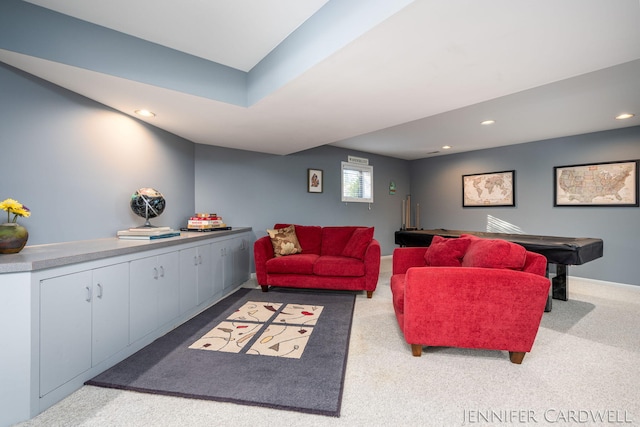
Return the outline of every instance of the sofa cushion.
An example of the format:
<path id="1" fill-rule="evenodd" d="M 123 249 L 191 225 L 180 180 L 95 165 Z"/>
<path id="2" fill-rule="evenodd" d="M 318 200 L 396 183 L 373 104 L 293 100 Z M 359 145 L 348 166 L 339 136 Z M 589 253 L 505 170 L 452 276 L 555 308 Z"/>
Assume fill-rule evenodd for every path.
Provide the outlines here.
<path id="1" fill-rule="evenodd" d="M 427 266 L 439 267 L 443 267 L 447 266 L 452 267 L 458 267 L 462 265 L 462 260 L 472 240 L 468 238 L 445 238 L 437 235 L 433 237 L 430 245 L 424 255 Z"/>
<path id="2" fill-rule="evenodd" d="M 462 263 L 463 267 L 501 268 L 505 269 L 522 270 L 525 264 L 526 256 L 526 249 L 522 246 L 514 243 L 499 239 L 484 239 L 473 236 L 466 253 L 463 258 Z"/>
<path id="3" fill-rule="evenodd" d="M 351 226 L 328 226 L 322 228 L 322 239 L 321 256 L 342 256 L 342 253 L 352 235 L 354 230 L 359 227 Z"/>
<path id="4" fill-rule="evenodd" d="M 365 275 L 365 266 L 363 262 L 354 258 L 339 256 L 320 256 L 314 264 L 313 271 L 314 274 L 320 276 L 328 276 L 357 277 Z"/>
<path id="5" fill-rule="evenodd" d="M 373 238 L 374 232 L 374 227 L 359 227 L 354 230 L 343 250 L 341 255 L 362 260 L 363 260 L 365 253 Z"/>
<path id="6" fill-rule="evenodd" d="M 316 226 L 295 225 L 296 234 L 303 253 L 320 254 L 322 238 L 322 227 Z M 274 225 L 274 229 L 286 228 L 292 224 L 285 224 L 279 223 Z"/>
<path id="7" fill-rule="evenodd" d="M 302 249 L 297 238 L 294 224 L 284 228 L 271 230 L 267 230 L 273 246 L 275 258 L 287 255 L 291 255 L 301 253 Z"/>
<path id="8" fill-rule="evenodd" d="M 266 263 L 266 271 L 270 274 L 303 274 L 312 275 L 313 273 L 314 264 L 319 257 L 317 254 L 297 254 L 296 255 L 273 258 L 269 259 Z"/>

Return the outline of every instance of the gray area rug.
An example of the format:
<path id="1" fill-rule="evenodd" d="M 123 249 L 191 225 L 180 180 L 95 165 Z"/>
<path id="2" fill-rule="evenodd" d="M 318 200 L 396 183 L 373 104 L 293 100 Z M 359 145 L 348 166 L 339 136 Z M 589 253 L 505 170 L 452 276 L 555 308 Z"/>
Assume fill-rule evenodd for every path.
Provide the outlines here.
<path id="1" fill-rule="evenodd" d="M 339 417 L 342 397 L 350 333 L 356 293 L 283 289 L 276 288 L 264 293 L 259 290 L 241 289 L 133 355 L 86 383 L 95 386 L 189 398 L 228 402 Z M 235 353 L 188 348 L 218 326 L 248 302 L 263 302 L 271 307 L 281 304 L 273 316 L 293 305 L 322 305 L 322 312 L 315 324 L 300 358 L 278 357 L 247 352 Z M 264 338 L 264 334 L 257 333 L 247 340 L 246 348 Z"/>

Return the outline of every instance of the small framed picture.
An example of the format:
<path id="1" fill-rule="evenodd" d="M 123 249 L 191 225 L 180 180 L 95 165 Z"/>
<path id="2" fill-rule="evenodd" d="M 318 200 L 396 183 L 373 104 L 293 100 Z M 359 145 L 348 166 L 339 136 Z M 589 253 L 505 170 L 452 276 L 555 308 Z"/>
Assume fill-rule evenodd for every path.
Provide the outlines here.
<path id="1" fill-rule="evenodd" d="M 323 193 L 323 171 L 319 169 L 308 169 L 308 187 L 307 191 L 311 193 Z"/>

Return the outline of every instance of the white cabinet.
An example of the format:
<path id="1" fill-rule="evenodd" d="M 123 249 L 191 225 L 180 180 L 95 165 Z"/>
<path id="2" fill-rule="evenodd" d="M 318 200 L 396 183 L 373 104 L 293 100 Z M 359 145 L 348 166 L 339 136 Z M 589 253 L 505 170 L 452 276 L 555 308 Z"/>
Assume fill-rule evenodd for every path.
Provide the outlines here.
<path id="1" fill-rule="evenodd" d="M 41 334 L 40 365 L 40 396 L 43 396 L 83 372 L 105 360 L 128 345 L 129 331 L 129 292 L 128 263 L 122 263 L 92 270 L 79 272 L 46 279 L 40 282 L 40 330 Z"/>
<path id="2" fill-rule="evenodd" d="M 186 249 L 180 250 L 180 313 L 183 314 L 206 301 L 210 300 L 214 295 L 212 271 L 212 252 L 210 243 Z"/>
<path id="3" fill-rule="evenodd" d="M 251 241 L 248 234 L 245 234 L 232 239 L 232 269 L 233 273 L 232 286 L 239 286 L 250 278 L 249 268 L 250 270 L 250 257 Z"/>
<path id="4" fill-rule="evenodd" d="M 212 270 L 212 282 L 214 295 L 222 294 L 225 287 L 225 278 L 229 275 L 224 273 L 228 268 L 227 266 L 229 258 L 227 256 L 227 251 L 226 249 L 228 241 L 222 240 L 211 244 Z"/>
<path id="5" fill-rule="evenodd" d="M 239 286 L 249 278 L 250 246 L 249 236 L 245 234 L 240 236 L 225 240 L 220 241 L 212 244 L 212 248 L 214 263 L 214 286 L 216 286 L 216 291 L 226 292 L 233 287 Z"/>
<path id="6" fill-rule="evenodd" d="M 130 343 L 133 343 L 179 316 L 180 312 L 179 259 L 179 252 L 170 252 L 164 254 L 130 261 Z"/>
<path id="7" fill-rule="evenodd" d="M 92 342 L 92 367 L 97 365 L 128 345 L 129 341 L 129 308 L 130 304 L 129 293 L 129 263 L 121 263 L 115 265 L 99 268 L 92 270 L 93 283 Z"/>
<path id="8" fill-rule="evenodd" d="M 23 248 L 18 263 L 14 257 L 0 258 L 0 337 L 6 338 L 0 361 L 0 426 L 11 425 L 31 418 L 80 388 L 84 383 L 168 332 L 228 294 L 249 276 L 250 229 L 233 230 L 210 233 L 186 233 L 177 238 L 146 242 L 103 239 L 46 245 L 45 251 L 36 245 Z"/>
<path id="9" fill-rule="evenodd" d="M 92 275 L 90 270 L 78 273 L 42 280 L 40 284 L 40 396 L 44 396 L 70 379 L 89 369 L 91 365 L 91 357 Z"/>

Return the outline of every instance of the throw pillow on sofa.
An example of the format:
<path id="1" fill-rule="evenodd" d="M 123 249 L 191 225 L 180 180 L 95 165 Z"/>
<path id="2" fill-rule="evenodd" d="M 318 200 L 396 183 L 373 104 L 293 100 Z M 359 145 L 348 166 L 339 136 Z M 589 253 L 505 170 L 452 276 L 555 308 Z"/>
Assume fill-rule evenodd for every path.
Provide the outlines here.
<path id="1" fill-rule="evenodd" d="M 302 252 L 302 249 L 297 238 L 294 225 L 290 225 L 290 226 L 283 228 L 271 230 L 272 229 L 267 230 L 273 246 L 275 257 L 297 254 Z"/>
<path id="2" fill-rule="evenodd" d="M 430 245 L 425 253 L 426 266 L 441 267 L 460 267 L 464 256 L 472 240 L 468 238 L 445 238 L 437 235 L 433 237 Z"/>
<path id="3" fill-rule="evenodd" d="M 344 256 L 363 260 L 365 253 L 373 238 L 374 232 L 374 227 L 362 228 L 356 228 L 347 243 L 342 252 L 342 256 Z"/>

